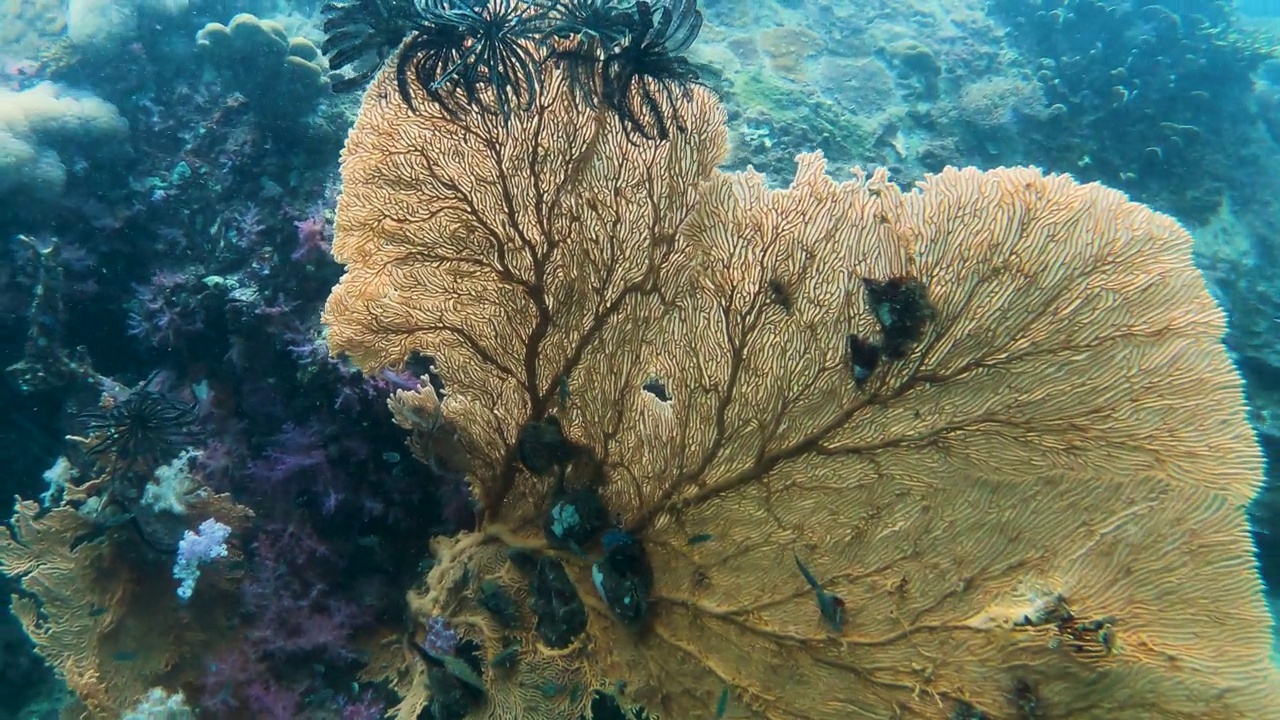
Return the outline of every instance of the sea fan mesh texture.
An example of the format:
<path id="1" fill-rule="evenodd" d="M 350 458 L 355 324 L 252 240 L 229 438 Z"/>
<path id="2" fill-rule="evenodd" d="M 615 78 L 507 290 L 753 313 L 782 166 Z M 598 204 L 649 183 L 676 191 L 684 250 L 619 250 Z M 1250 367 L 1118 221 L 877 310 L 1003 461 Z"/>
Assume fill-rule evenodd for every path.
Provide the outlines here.
<path id="1" fill-rule="evenodd" d="M 1224 319 L 1190 260 L 1191 237 L 1173 221 L 1111 190 L 1028 169 L 947 170 L 905 193 L 879 172 L 837 185 L 816 155 L 803 155 L 792 186 L 771 191 L 758 174 L 716 172 L 725 144 L 723 112 L 710 94 L 696 89 L 680 111 L 690 129 L 661 144 L 627 138 L 612 115 L 575 104 L 553 68 L 533 113 L 449 118 L 421 98 L 417 115 L 404 107 L 387 72 L 373 82 L 344 153 L 334 253 L 347 268 L 325 311 L 331 345 L 369 369 L 402 363 L 415 352 L 432 356 L 449 394 L 400 393 L 392 405 L 424 454 L 443 425 L 457 430 L 485 516 L 478 533 L 440 541 L 437 567 L 409 597 L 415 623 L 440 614 L 492 659 L 518 641 L 520 662 L 510 671 L 486 670 L 490 700 L 474 713 L 482 718 L 563 718 L 587 709 L 591 689 L 613 692 L 663 718 L 710 718 L 727 686 L 730 718 L 947 718 L 972 708 L 998 719 L 1274 718 L 1280 715 L 1270 633 L 1244 510 L 1260 484 L 1260 456 L 1244 416 L 1240 380 L 1220 344 Z M 477 603 L 479 582 L 495 578 L 524 604 L 529 579 L 506 560 L 509 546 L 544 549 L 541 523 L 554 482 L 521 470 L 514 445 L 523 424 L 551 413 L 605 465 L 604 501 L 644 543 L 657 573 L 651 623 L 636 633 L 615 622 L 592 590 L 589 558 L 559 552 L 591 613 L 587 635 L 565 652 L 540 646 L 527 613 L 521 627 L 505 631 Z M 862 388 L 854 383 L 845 348 L 849 333 L 874 341 L 882 332 L 862 279 L 912 278 L 924 286 L 934 314 L 904 360 L 882 362 Z M 378 667 L 406 695 L 397 716 L 411 719 L 428 700 L 423 668 L 411 654 Z M 823 621 L 794 557 L 848 605 L 842 632 Z"/>

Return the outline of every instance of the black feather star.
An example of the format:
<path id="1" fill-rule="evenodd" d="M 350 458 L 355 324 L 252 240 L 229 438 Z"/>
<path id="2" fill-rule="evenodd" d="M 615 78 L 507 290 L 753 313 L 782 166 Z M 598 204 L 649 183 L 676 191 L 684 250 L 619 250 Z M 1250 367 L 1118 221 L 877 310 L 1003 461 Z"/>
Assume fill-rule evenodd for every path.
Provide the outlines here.
<path id="1" fill-rule="evenodd" d="M 592 44 L 603 52 L 616 48 L 635 28 L 635 9 L 631 4 L 615 0 L 557 0 L 549 6 L 553 18 L 547 32 L 548 36 Z"/>
<path id="2" fill-rule="evenodd" d="M 546 54 L 547 60 L 555 62 L 565 70 L 575 97 L 584 101 L 590 108 L 595 108 L 601 91 L 600 84 L 601 65 L 605 56 L 614 51 L 628 38 L 634 29 L 634 9 L 613 0 L 561 0 L 552 6 L 552 21 L 544 40 L 548 46 Z"/>
<path id="3" fill-rule="evenodd" d="M 397 81 L 400 97 L 414 110 L 410 81 L 415 83 L 450 116 L 457 120 L 467 107 L 506 117 L 516 110 L 528 111 L 533 107 L 538 92 L 538 69 L 541 63 L 540 42 L 548 26 L 550 7 L 544 4 L 525 3 L 518 0 L 423 0 L 420 8 L 423 22 L 411 36 L 397 62 Z"/>
<path id="4" fill-rule="evenodd" d="M 152 470 L 168 460 L 201 437 L 196 425 L 198 417 L 195 407 L 167 397 L 158 392 L 144 388 L 136 390 L 110 407 L 80 416 L 87 426 L 88 442 L 85 453 L 113 469 L 126 468 Z"/>
<path id="5" fill-rule="evenodd" d="M 562 64 L 576 96 L 593 108 L 602 106 L 615 114 L 630 137 L 667 141 L 673 132 L 686 130 L 680 116 L 679 101 L 688 98 L 691 85 L 704 85 L 701 68 L 684 56 L 702 28 L 703 18 L 695 0 L 330 0 L 325 6 L 327 39 L 322 46 L 332 69 L 359 68 L 333 85 L 340 92 L 369 78 L 401 47 L 395 66 L 398 95 L 412 111 L 417 112 L 414 85 L 449 116 L 458 120 L 469 108 L 508 119 L 513 112 L 531 110 L 536 102 L 542 65 L 548 61 Z"/>
<path id="6" fill-rule="evenodd" d="M 546 58 L 563 66 L 577 98 L 584 98 L 592 108 L 601 103 L 617 115 L 628 134 L 652 140 L 668 140 L 672 130 L 685 130 L 677 109 L 677 101 L 688 97 L 691 85 L 703 85 L 701 68 L 683 56 L 699 33 L 704 20 L 695 0 L 636 0 L 630 4 L 617 0 L 560 0 L 555 6 L 546 39 L 552 47 Z"/>
<path id="7" fill-rule="evenodd" d="M 325 18 L 322 28 L 327 36 L 321 47 L 331 70 L 340 71 L 350 67 L 355 68 L 343 77 L 332 82 L 334 92 L 346 92 L 360 87 L 382 68 L 386 61 L 409 35 L 422 24 L 421 14 L 413 0 L 331 0 L 323 6 L 321 11 Z"/>
<path id="8" fill-rule="evenodd" d="M 626 130 L 649 140 L 668 140 L 673 130 L 684 131 L 677 104 L 679 100 L 688 98 L 691 85 L 703 85 L 701 69 L 683 55 L 700 33 L 703 17 L 694 0 L 669 0 L 655 4 L 647 0 L 636 0 L 629 22 L 630 31 L 625 40 L 605 55 L 600 68 L 600 95 L 604 105 L 615 112 Z"/>

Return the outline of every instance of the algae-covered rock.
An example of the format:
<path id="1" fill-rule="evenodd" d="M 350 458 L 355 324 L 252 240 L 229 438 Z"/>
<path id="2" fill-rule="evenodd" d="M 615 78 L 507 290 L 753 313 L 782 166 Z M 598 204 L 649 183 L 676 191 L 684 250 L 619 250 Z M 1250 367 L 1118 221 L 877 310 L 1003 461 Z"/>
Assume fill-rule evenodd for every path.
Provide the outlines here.
<path id="1" fill-rule="evenodd" d="M 732 107 L 730 122 L 734 138 L 729 164 L 734 167 L 744 167 L 749 164 L 777 178 L 793 174 L 795 147 L 816 147 L 821 149 L 836 167 L 846 167 L 878 159 L 874 147 L 886 121 L 883 113 L 867 113 L 865 108 L 849 106 L 808 90 L 804 86 L 763 70 L 743 72 L 734 78 L 726 94 Z"/>

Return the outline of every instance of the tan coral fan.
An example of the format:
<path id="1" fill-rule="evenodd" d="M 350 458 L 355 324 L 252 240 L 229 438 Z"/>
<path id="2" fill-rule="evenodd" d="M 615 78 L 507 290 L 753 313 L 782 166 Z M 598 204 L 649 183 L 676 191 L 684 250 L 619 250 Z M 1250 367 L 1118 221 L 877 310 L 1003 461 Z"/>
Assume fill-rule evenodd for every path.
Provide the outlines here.
<path id="1" fill-rule="evenodd" d="M 533 114 L 454 121 L 430 106 L 412 115 L 385 72 L 371 87 L 345 151 L 335 253 L 348 269 L 325 309 L 331 344 L 369 368 L 401 363 L 414 351 L 434 356 L 450 395 L 401 393 L 393 403 L 402 424 L 426 433 L 442 418 L 459 429 L 487 515 L 480 533 L 445 542 L 428 586 L 411 593 L 413 615 L 445 614 L 491 658 L 519 639 L 523 662 L 511 673 L 490 672 L 485 718 L 567 717 L 586 708 L 590 688 L 617 689 L 665 718 L 710 718 L 724 686 L 732 690 L 729 718 L 948 718 L 967 702 L 993 718 L 1267 718 L 1280 716 L 1269 629 L 1243 508 L 1260 484 L 1260 457 L 1244 417 L 1239 380 L 1219 342 L 1224 320 L 1190 261 L 1190 237 L 1175 222 L 1106 189 L 1027 169 L 946 171 L 906 194 L 879 173 L 839 185 L 827 178 L 818 156 L 803 156 L 791 188 L 769 191 L 760 176 L 712 171 L 724 148 L 723 111 L 700 90 L 680 108 L 690 129 L 664 144 L 628 143 L 611 116 L 577 107 L 553 72 Z M 606 464 L 606 504 L 643 538 L 657 573 L 651 629 L 637 636 L 616 624 L 594 595 L 587 559 L 563 557 L 591 614 L 588 636 L 564 654 L 541 648 L 528 627 L 507 637 L 475 602 L 477 583 L 493 576 L 523 599 L 528 581 L 503 560 L 507 544 L 541 547 L 549 483 L 517 469 L 513 445 L 521 425 L 551 411 Z M 880 333 L 861 280 L 898 277 L 923 282 L 935 312 L 920 343 L 901 361 L 884 363 L 861 390 L 852 380 L 844 338 Z M 849 617 L 839 635 L 822 622 L 793 554 L 848 604 Z M 393 673 L 406 697 L 398 716 L 413 717 L 426 701 L 420 669 Z M 643 388 L 655 377 L 671 392 L 668 404 Z"/>
<path id="2" fill-rule="evenodd" d="M 217 573 L 207 573 L 190 605 L 180 605 L 175 594 L 177 584 L 165 568 L 158 568 L 130 530 L 107 531 L 73 507 L 63 506 L 46 511 L 36 502 L 19 500 L 8 529 L 0 530 L 0 571 L 21 582 L 23 592 L 13 594 L 12 608 L 40 654 L 64 679 L 77 698 L 64 709 L 63 717 L 118 718 L 156 686 L 200 688 L 205 680 L 210 655 L 227 640 L 235 605 L 227 601 L 236 591 L 234 584 Z M 252 513 L 232 502 L 229 495 L 202 494 L 196 512 L 214 516 L 236 528 L 244 526 Z"/>

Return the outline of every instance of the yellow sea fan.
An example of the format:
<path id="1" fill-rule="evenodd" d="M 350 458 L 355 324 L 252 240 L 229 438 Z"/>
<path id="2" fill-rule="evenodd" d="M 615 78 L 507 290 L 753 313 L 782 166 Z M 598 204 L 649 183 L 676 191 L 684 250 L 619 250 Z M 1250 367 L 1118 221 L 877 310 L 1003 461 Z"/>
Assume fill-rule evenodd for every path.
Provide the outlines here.
<path id="1" fill-rule="evenodd" d="M 1239 379 L 1219 343 L 1224 321 L 1190 260 L 1190 237 L 1174 222 L 1108 189 L 1030 170 L 949 170 L 904 193 L 879 172 L 839 185 L 826 177 L 819 156 L 802 156 L 791 188 L 769 191 L 759 175 L 714 172 L 724 146 L 723 113 L 708 93 L 694 91 L 681 112 L 690 129 L 665 143 L 630 142 L 610 115 L 575 105 L 560 76 L 549 70 L 537 109 L 511 118 L 449 118 L 422 99 L 420 115 L 405 109 L 387 72 L 373 82 L 345 151 L 334 251 L 348 269 L 325 309 L 331 344 L 370 369 L 430 354 L 449 393 L 399 393 L 392 406 L 423 452 L 443 426 L 465 448 L 484 519 L 479 532 L 437 542 L 437 566 L 408 599 L 414 624 L 445 616 L 490 664 L 514 651 L 518 662 L 484 669 L 489 699 L 472 713 L 483 718 L 562 718 L 588 711 L 592 691 L 608 692 L 664 718 L 711 718 L 728 687 L 728 718 L 1266 718 L 1279 716 L 1269 630 L 1243 509 L 1261 482 L 1259 454 L 1245 419 Z M 639 631 L 618 622 L 593 589 L 591 565 L 600 547 L 548 550 L 543 527 L 558 474 L 533 475 L 521 462 L 520 433 L 550 415 L 580 451 L 564 469 L 568 485 L 597 482 L 606 507 L 643 543 L 655 572 L 651 613 Z M 541 641 L 526 607 L 517 626 L 505 628 L 481 602 L 482 587 L 502 587 L 524 608 L 532 599 L 528 556 L 553 557 L 566 568 L 589 617 L 585 635 L 558 650 Z M 421 664 L 384 672 L 405 696 L 397 717 L 413 718 L 430 698 Z M 822 595 L 845 603 L 841 624 L 818 612 Z M 797 566 L 801 562 L 822 587 L 816 594 Z"/>
<path id="2" fill-rule="evenodd" d="M 234 622 L 237 574 L 207 573 L 190 605 L 181 605 L 175 596 L 177 584 L 166 568 L 157 568 L 133 530 L 106 531 L 90 516 L 66 505 L 47 510 L 34 501 L 19 500 L 7 528 L 0 530 L 0 570 L 22 586 L 12 596 L 12 609 L 43 659 L 58 673 L 77 697 L 62 710 L 63 718 L 118 718 L 156 686 L 201 688 L 208 670 L 208 659 L 232 638 L 226 631 Z M 224 495 L 207 492 L 194 501 L 193 509 L 240 529 L 253 514 Z M 233 559 L 238 559 L 239 549 L 232 547 Z"/>

